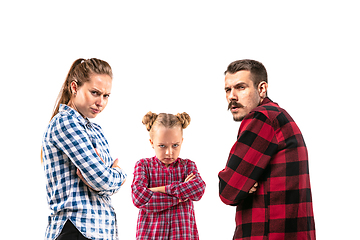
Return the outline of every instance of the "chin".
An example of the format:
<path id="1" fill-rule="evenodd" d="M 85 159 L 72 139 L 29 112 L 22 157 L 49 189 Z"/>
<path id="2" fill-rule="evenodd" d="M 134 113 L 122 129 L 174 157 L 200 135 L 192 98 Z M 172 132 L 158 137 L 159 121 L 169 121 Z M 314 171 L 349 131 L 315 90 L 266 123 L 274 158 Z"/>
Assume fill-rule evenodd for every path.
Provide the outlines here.
<path id="1" fill-rule="evenodd" d="M 92 119 L 96 117 L 98 115 L 96 114 L 97 115 L 93 114 L 89 114 L 87 117 L 87 118 Z"/>
<path id="2" fill-rule="evenodd" d="M 243 117 L 234 117 L 236 116 L 233 117 L 234 121 L 239 122 L 240 122 L 245 118 Z"/>
<path id="3" fill-rule="evenodd" d="M 233 113 L 233 120 L 237 122 L 241 122 L 244 118 L 246 116 L 238 115 L 234 115 Z"/>

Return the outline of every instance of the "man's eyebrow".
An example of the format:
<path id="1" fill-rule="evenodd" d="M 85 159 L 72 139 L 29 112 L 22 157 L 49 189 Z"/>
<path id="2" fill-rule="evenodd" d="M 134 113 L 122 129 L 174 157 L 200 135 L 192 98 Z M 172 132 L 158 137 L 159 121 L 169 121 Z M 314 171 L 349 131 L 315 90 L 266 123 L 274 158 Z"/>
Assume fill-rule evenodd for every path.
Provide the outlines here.
<path id="1" fill-rule="evenodd" d="M 244 82 L 240 82 L 234 85 L 236 86 L 233 87 L 245 86 L 249 86 Z"/>
<path id="2" fill-rule="evenodd" d="M 227 86 L 223 89 L 227 90 L 232 88 L 232 87 L 236 88 L 242 86 L 248 87 L 247 86 L 249 85 L 244 82 L 239 82 L 234 85 L 232 86 Z"/>

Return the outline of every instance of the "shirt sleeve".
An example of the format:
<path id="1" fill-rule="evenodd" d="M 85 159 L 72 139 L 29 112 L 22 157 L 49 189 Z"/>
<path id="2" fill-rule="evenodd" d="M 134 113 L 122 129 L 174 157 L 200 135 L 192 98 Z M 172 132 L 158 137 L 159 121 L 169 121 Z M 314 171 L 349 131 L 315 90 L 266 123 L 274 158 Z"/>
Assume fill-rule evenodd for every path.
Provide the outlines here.
<path id="1" fill-rule="evenodd" d="M 262 112 L 252 112 L 242 122 L 240 128 L 237 142 L 234 145 L 231 150 L 227 164 L 224 170 L 220 171 L 218 175 L 219 179 L 219 190 L 220 198 L 225 204 L 232 205 L 238 205 L 241 201 L 247 197 L 252 186 L 258 181 L 259 181 L 271 158 L 277 152 L 278 145 L 272 123 Z"/>
<path id="2" fill-rule="evenodd" d="M 97 155 L 84 128 L 78 121 L 74 121 L 73 117 L 67 116 L 58 119 L 53 129 L 51 138 L 55 146 L 66 154 L 77 168 L 80 170 L 84 178 L 91 187 L 101 195 L 110 195 L 119 190 L 127 175 L 119 168 L 112 168 L 105 165 Z"/>
<path id="3" fill-rule="evenodd" d="M 184 200 L 189 199 L 187 200 L 197 201 L 201 199 L 205 191 L 206 184 L 205 183 L 198 172 L 197 168 L 195 163 L 191 161 L 188 161 L 187 171 L 188 175 L 192 173 L 196 176 L 193 180 L 185 182 L 174 182 L 169 185 L 165 186 L 165 189 L 166 193 L 170 195 L 180 199 L 184 201 Z"/>
<path id="4" fill-rule="evenodd" d="M 179 199 L 175 197 L 162 193 L 157 192 L 153 192 L 148 189 L 148 184 L 149 180 L 147 177 L 146 170 L 141 161 L 138 161 L 135 166 L 133 183 L 132 184 L 132 199 L 135 206 L 140 209 L 144 210 L 148 212 L 159 212 L 167 209 L 179 203 Z"/>

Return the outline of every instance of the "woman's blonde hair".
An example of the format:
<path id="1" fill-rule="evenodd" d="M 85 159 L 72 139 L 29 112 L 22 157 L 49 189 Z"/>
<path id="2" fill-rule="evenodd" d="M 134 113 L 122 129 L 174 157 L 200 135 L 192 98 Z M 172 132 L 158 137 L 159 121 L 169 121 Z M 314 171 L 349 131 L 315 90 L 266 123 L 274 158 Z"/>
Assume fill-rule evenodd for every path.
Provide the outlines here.
<path id="1" fill-rule="evenodd" d="M 163 126 L 167 128 L 171 128 L 179 126 L 181 127 L 181 130 L 186 128 L 190 123 L 191 119 L 189 115 L 185 112 L 176 114 L 176 115 L 164 113 L 156 114 L 150 111 L 143 117 L 142 122 L 146 127 L 147 131 L 149 131 L 151 140 L 153 137 L 153 132 L 154 126 L 158 126 L 159 125 Z"/>

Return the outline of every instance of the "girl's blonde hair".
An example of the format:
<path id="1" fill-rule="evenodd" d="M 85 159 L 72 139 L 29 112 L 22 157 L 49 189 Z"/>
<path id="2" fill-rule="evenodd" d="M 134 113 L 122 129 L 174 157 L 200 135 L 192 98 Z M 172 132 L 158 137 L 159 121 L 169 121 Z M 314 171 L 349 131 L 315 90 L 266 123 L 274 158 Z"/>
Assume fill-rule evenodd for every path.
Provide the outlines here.
<path id="1" fill-rule="evenodd" d="M 149 131 L 151 140 L 153 137 L 153 132 L 154 126 L 162 125 L 163 126 L 167 128 L 171 128 L 179 126 L 181 126 L 181 130 L 186 128 L 190 123 L 191 119 L 189 115 L 185 112 L 176 114 L 176 115 L 164 113 L 156 114 L 150 111 L 143 117 L 142 122 L 146 127 L 147 131 Z"/>

